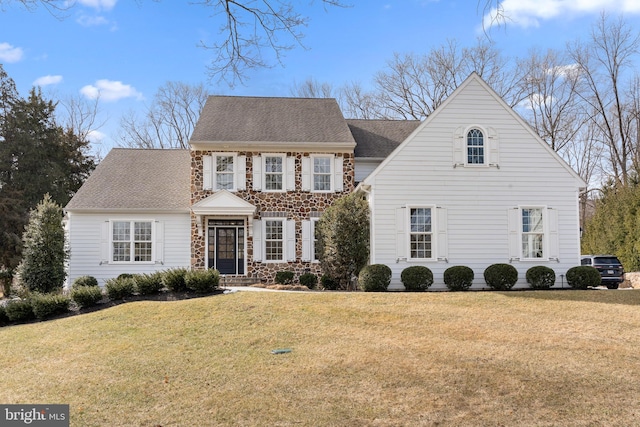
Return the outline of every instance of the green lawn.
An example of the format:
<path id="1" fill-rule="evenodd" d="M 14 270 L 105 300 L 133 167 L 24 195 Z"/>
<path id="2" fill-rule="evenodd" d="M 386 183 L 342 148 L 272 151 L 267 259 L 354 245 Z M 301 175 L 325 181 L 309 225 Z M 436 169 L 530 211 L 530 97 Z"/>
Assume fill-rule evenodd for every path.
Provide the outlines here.
<path id="1" fill-rule="evenodd" d="M 605 426 L 640 425 L 640 290 L 613 291 L 555 291 L 388 293 L 383 294 L 302 292 L 298 293 L 245 292 L 172 302 L 133 302 L 88 314 L 45 322 L 0 328 L 0 359 L 3 369 L 0 403 L 69 403 L 72 426 L 434 426 Z M 271 349 L 290 348 L 290 353 L 273 355 Z"/>

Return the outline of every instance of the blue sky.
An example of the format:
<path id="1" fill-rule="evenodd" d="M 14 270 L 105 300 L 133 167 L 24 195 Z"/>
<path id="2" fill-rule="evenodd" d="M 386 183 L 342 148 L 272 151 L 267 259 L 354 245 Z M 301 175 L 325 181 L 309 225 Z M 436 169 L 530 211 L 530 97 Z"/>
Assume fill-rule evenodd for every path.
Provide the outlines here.
<path id="1" fill-rule="evenodd" d="M 283 66 L 249 72 L 247 83 L 232 88 L 222 83 L 207 80 L 206 66 L 213 55 L 197 45 L 202 41 L 212 45 L 219 37 L 220 16 L 213 15 L 212 10 L 185 0 L 77 0 L 76 5 L 60 16 L 54 16 L 42 7 L 29 11 L 15 3 L 0 10 L 0 61 L 24 97 L 33 85 L 41 86 L 45 94 L 56 99 L 72 96 L 92 97 L 99 93 L 102 126 L 95 134 L 102 142 L 95 147 L 103 156 L 114 143 L 121 115 L 133 111 L 142 112 L 151 101 L 157 89 L 169 80 L 194 84 L 204 82 L 212 94 L 267 96 L 290 96 L 294 83 L 302 83 L 309 78 L 338 87 L 355 80 L 366 87 L 377 72 L 382 70 L 395 53 L 425 53 L 453 38 L 462 46 L 471 46 L 482 34 L 483 14 L 476 0 L 343 0 L 353 6 L 348 8 L 325 8 L 320 0 L 293 1 L 300 13 L 310 18 L 303 42 L 307 49 L 297 48 L 286 53 Z M 497 48 L 508 56 L 525 56 L 530 48 L 563 48 L 566 42 L 585 37 L 602 9 L 615 16 L 621 13 L 632 27 L 640 29 L 640 0 L 503 0 L 502 4 L 511 21 L 490 31 Z"/>

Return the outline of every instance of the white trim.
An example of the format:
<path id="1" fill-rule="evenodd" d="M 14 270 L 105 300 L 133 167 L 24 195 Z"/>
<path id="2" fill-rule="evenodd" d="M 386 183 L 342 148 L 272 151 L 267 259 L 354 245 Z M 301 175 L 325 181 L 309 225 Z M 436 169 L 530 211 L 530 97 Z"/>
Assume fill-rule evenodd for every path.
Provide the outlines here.
<path id="1" fill-rule="evenodd" d="M 155 219 L 110 219 L 108 226 L 109 233 L 108 240 L 108 264 L 119 265 L 152 265 L 156 263 L 156 234 Z M 114 254 L 113 249 L 114 240 L 113 239 L 113 224 L 116 222 L 129 223 L 129 229 L 130 237 L 129 244 L 130 246 L 129 261 L 114 261 L 113 258 Z M 151 261 L 135 261 L 135 242 L 134 238 L 135 228 L 135 223 L 149 223 L 151 226 Z"/>
<path id="2" fill-rule="evenodd" d="M 518 205 L 518 236 L 519 260 L 525 262 L 540 262 L 549 261 L 549 230 L 548 207 L 544 205 Z M 523 237 L 524 233 L 523 228 L 523 209 L 537 209 L 541 210 L 542 216 L 542 232 L 543 236 L 542 245 L 542 257 L 524 257 L 523 250 Z"/>
<path id="3" fill-rule="evenodd" d="M 288 226 L 287 222 L 287 218 L 283 217 L 262 217 L 261 220 L 261 225 L 262 243 L 261 247 L 262 253 L 262 263 L 283 263 L 287 262 L 288 258 L 287 253 L 287 247 L 288 243 L 287 238 L 287 231 Z M 278 221 L 282 223 L 282 258 L 277 260 L 268 260 L 267 257 L 266 242 L 267 244 L 266 234 L 267 236 L 266 229 L 267 221 Z"/>
<path id="4" fill-rule="evenodd" d="M 485 127 L 477 124 L 472 124 L 474 125 L 467 126 L 464 132 L 463 146 L 464 162 L 464 167 L 481 168 L 487 168 L 489 165 L 488 157 L 489 153 L 489 142 L 488 133 Z M 469 163 L 468 147 L 468 135 L 470 131 L 475 129 L 479 130 L 482 134 L 482 151 L 483 163 Z"/>
<path id="5" fill-rule="evenodd" d="M 261 177 L 262 187 L 261 191 L 267 193 L 282 193 L 287 191 L 287 176 L 288 170 L 287 157 L 286 153 L 261 153 L 261 159 L 262 165 Z M 267 181 L 266 179 L 268 172 L 267 173 L 266 162 L 267 158 L 281 158 L 282 171 L 280 172 L 281 176 L 281 189 L 267 189 Z"/>
<path id="6" fill-rule="evenodd" d="M 438 261 L 438 243 L 439 237 L 437 227 L 437 209 L 435 205 L 407 205 L 405 215 L 405 231 L 404 235 L 405 243 L 405 250 L 407 262 L 413 262 Z M 427 258 L 411 258 L 411 209 L 430 209 L 431 229 L 429 233 L 431 237 L 431 257 Z"/>
<path id="7" fill-rule="evenodd" d="M 238 180 L 237 176 L 238 172 L 238 154 L 234 152 L 216 152 L 211 154 L 212 160 L 212 164 L 211 173 L 212 177 L 211 188 L 215 191 L 224 189 L 222 188 L 218 188 L 217 183 L 217 178 L 218 174 L 217 167 L 217 157 L 233 157 L 233 171 L 231 172 L 232 176 L 232 188 L 226 188 L 225 190 L 232 192 L 237 191 L 237 186 Z"/>
<path id="8" fill-rule="evenodd" d="M 315 153 L 309 155 L 310 161 L 310 170 L 309 168 L 310 176 L 310 191 L 313 193 L 331 193 L 335 191 L 335 156 L 332 154 L 325 154 Z M 315 159 L 318 158 L 329 159 L 330 170 L 328 174 L 322 174 L 325 175 L 329 175 L 330 179 L 330 188 L 327 190 L 315 190 Z"/>

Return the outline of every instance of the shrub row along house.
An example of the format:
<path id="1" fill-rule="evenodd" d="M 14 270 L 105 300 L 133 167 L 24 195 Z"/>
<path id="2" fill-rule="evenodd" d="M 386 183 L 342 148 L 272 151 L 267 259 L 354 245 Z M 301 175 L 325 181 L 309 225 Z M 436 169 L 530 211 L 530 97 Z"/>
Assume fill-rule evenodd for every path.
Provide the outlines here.
<path id="1" fill-rule="evenodd" d="M 334 99 L 277 98 L 209 96 L 190 141 L 190 150 L 161 150 L 113 149 L 66 207 L 68 236 L 70 244 L 69 283 L 81 275 L 94 275 L 101 283 L 122 273 L 145 273 L 177 267 L 216 268 L 225 277 L 247 277 L 272 283 L 278 270 L 321 273 L 314 246 L 314 227 L 324 210 L 342 195 L 358 190 L 368 199 L 371 210 L 370 262 L 389 265 L 393 273 L 390 289 L 401 289 L 400 272 L 410 265 L 425 265 L 434 272 L 434 288 L 443 287 L 443 271 L 452 265 L 467 265 L 475 271 L 477 287 L 483 287 L 482 272 L 492 263 L 511 263 L 519 270 L 519 286 L 525 286 L 525 271 L 536 264 L 554 268 L 559 284 L 566 270 L 579 264 L 578 193 L 587 185 L 476 73 L 471 74 L 445 102 L 424 121 L 345 120 Z"/>

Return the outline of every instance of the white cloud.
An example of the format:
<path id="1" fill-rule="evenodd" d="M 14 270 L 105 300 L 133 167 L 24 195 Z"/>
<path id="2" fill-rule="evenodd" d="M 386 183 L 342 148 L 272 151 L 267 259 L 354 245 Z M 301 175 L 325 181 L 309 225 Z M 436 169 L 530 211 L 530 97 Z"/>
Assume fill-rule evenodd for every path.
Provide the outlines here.
<path id="1" fill-rule="evenodd" d="M 118 0 L 78 0 L 78 4 L 79 3 L 87 7 L 93 8 L 97 10 L 110 10 L 114 7 Z"/>
<path id="2" fill-rule="evenodd" d="M 61 82 L 62 82 L 63 78 L 61 75 L 47 75 L 38 78 L 33 82 L 33 86 L 44 86 L 57 84 Z"/>
<path id="3" fill-rule="evenodd" d="M 0 43 L 0 61 L 3 61 L 9 63 L 17 62 L 21 60 L 23 56 L 23 51 L 21 48 L 12 46 L 8 43 L 4 42 L 5 43 Z"/>
<path id="4" fill-rule="evenodd" d="M 143 99 L 143 95 L 130 85 L 126 85 L 119 81 L 114 81 L 103 79 L 96 81 L 95 85 L 87 85 L 81 88 L 80 92 L 86 97 L 90 99 L 95 99 L 99 98 L 104 101 L 116 101 L 125 98 L 135 98 L 139 100 Z"/>
<path id="5" fill-rule="evenodd" d="M 96 130 L 92 130 L 88 132 L 87 137 L 91 143 L 95 144 L 99 144 L 103 142 L 107 137 L 105 133 Z"/>
<path id="6" fill-rule="evenodd" d="M 611 12 L 640 13 L 640 2 L 636 0 L 502 0 L 501 5 L 501 16 L 497 14 L 497 8 L 492 8 L 490 12 L 484 16 L 483 21 L 486 28 L 492 25 L 512 24 L 526 28 L 539 26 L 541 20 L 545 20 L 579 14 L 598 13 L 604 9 Z"/>
<path id="7" fill-rule="evenodd" d="M 102 16 L 96 16 L 80 15 L 76 20 L 76 22 L 85 27 L 90 27 L 103 25 L 107 25 L 111 22 Z"/>

